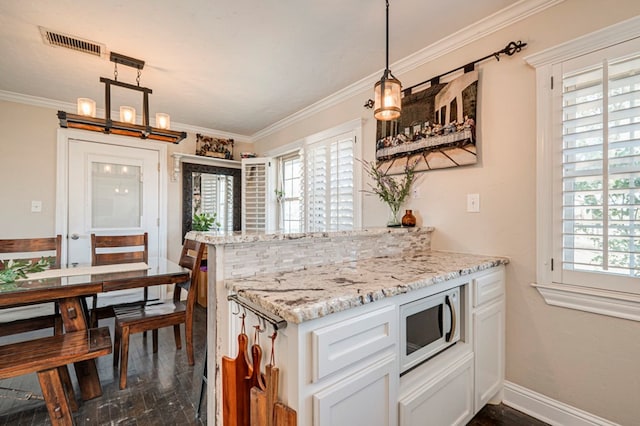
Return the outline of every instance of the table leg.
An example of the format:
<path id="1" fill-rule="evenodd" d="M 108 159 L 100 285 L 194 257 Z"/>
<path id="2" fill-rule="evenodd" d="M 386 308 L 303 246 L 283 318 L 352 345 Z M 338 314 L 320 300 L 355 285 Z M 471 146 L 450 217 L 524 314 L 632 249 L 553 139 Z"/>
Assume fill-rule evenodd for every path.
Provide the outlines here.
<path id="1" fill-rule="evenodd" d="M 102 395 L 102 390 L 96 364 L 94 359 L 84 361 L 75 363 L 74 366 L 80 389 L 83 400 L 89 400 L 98 397 Z M 88 328 L 88 324 L 85 312 L 80 297 L 72 297 L 59 300 L 60 312 L 64 323 L 65 331 L 74 331 L 83 330 Z"/>

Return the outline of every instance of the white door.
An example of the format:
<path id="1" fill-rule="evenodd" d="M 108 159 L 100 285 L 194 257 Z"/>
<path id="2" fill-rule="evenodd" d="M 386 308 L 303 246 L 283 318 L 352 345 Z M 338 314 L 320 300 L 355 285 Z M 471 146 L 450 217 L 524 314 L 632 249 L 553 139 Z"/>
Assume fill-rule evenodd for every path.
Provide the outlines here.
<path id="1" fill-rule="evenodd" d="M 91 264 L 91 234 L 118 235 L 148 233 L 149 256 L 154 257 L 159 255 L 159 156 L 158 151 L 70 139 L 69 143 L 68 156 L 68 215 L 67 264 Z M 101 305 L 118 295 L 118 301 L 139 298 L 140 291 L 134 290 L 117 294 L 102 295 Z M 115 299 L 107 302 L 114 303 Z"/>

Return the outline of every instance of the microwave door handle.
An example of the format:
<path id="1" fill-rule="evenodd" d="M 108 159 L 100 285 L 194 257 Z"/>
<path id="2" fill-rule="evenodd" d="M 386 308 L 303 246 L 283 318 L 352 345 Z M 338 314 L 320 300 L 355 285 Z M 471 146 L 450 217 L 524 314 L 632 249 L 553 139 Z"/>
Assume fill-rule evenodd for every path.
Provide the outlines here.
<path id="1" fill-rule="evenodd" d="M 453 338 L 455 334 L 457 325 L 456 322 L 456 311 L 453 303 L 452 302 L 451 298 L 448 294 L 445 299 L 446 304 L 448 307 L 451 313 L 451 327 L 450 332 L 446 334 L 445 339 L 446 337 L 446 342 L 450 342 Z"/>

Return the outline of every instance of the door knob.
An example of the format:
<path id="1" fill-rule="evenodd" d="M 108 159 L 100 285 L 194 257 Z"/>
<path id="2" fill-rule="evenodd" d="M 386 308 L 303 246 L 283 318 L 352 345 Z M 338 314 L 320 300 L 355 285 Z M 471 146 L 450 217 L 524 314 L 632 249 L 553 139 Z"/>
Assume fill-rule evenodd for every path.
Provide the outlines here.
<path id="1" fill-rule="evenodd" d="M 78 240 L 80 238 L 79 234 L 75 233 L 71 235 L 71 239 L 74 240 Z"/>

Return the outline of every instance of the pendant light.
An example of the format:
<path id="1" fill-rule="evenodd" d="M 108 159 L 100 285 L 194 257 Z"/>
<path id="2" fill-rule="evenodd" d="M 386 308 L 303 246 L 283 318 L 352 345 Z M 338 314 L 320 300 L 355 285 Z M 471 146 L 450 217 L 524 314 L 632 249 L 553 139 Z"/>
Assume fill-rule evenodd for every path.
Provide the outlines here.
<path id="1" fill-rule="evenodd" d="M 381 79 L 375 85 L 374 90 L 375 94 L 374 109 L 374 117 L 380 121 L 389 121 L 399 119 L 401 110 L 401 82 L 395 78 L 389 69 L 389 1 L 386 0 L 386 67 Z"/>

